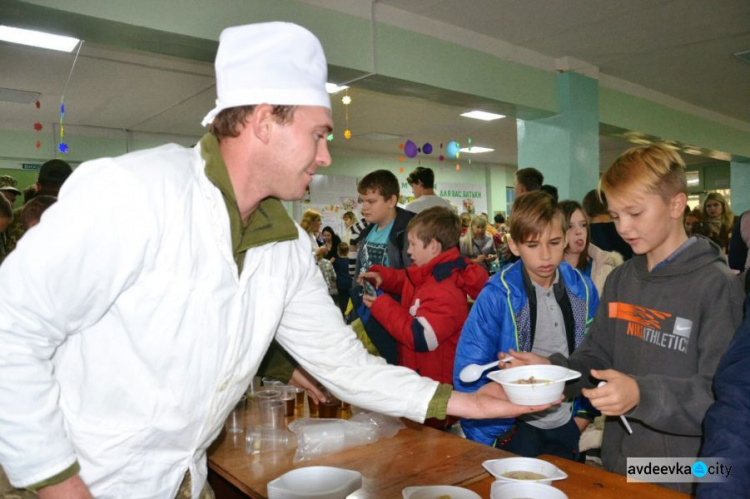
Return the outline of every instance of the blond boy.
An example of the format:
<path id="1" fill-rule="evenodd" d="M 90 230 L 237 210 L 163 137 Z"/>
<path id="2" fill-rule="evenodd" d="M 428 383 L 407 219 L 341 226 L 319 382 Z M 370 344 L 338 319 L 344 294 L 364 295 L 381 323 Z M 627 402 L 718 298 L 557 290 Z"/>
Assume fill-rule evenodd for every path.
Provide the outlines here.
<path id="1" fill-rule="evenodd" d="M 633 249 L 635 256 L 610 274 L 593 326 L 584 343 L 569 358 L 553 355 L 546 359 L 530 353 L 510 352 L 524 363 L 550 363 L 567 366 L 585 374 L 580 381 L 568 386 L 567 394 L 582 393 L 606 416 L 627 416 L 634 432 L 629 436 L 618 418 L 607 418 L 601 457 L 607 470 L 625 474 L 628 457 L 696 457 L 701 444 L 703 417 L 713 401 L 711 382 L 718 363 L 741 320 L 743 295 L 739 282 L 732 276 L 717 246 L 705 238 L 687 237 L 682 220 L 687 199 L 684 163 L 674 151 L 659 145 L 629 149 L 604 173 L 599 189 L 606 194 L 609 211 L 621 236 Z M 665 485 L 686 492 L 692 491 L 690 483 L 671 483 Z M 602 380 L 606 385 L 596 388 Z"/>

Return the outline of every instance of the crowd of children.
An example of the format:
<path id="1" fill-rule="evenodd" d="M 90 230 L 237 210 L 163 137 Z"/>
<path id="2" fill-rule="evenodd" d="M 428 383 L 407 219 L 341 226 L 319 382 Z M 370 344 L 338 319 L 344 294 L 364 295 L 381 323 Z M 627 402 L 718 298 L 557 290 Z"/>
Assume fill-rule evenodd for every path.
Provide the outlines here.
<path id="1" fill-rule="evenodd" d="M 624 474 L 627 457 L 698 457 L 704 437 L 702 422 L 715 399 L 711 381 L 742 317 L 743 287 L 726 265 L 732 222 L 731 211 L 721 194 L 707 197 L 702 211 L 688 209 L 684 164 L 676 152 L 656 145 L 629 149 L 602 176 L 599 188 L 586 196 L 583 205 L 571 199 L 559 202 L 541 188 L 543 177 L 534 169 L 521 170 L 516 182 L 518 193 L 508 221 L 501 215 L 490 233 L 486 216 L 460 217 L 444 206 L 427 209 L 416 215 L 398 207 L 398 181 L 392 173 L 381 169 L 364 177 L 358 185 L 363 217 L 352 245 L 340 244 L 334 263 L 339 277 L 342 312 L 350 297 L 353 311 L 349 318 L 361 321 L 374 350 L 387 359 L 466 392 L 474 392 L 489 381 L 485 373 L 476 383 L 463 383 L 458 375 L 463 367 L 512 356 L 503 368 L 546 362 L 566 366 L 585 374 L 576 382 L 568 384 L 565 402 L 546 411 L 509 420 L 461 420 L 461 426 L 467 438 L 526 456 L 552 454 L 578 460 L 581 434 L 595 416 L 627 416 L 634 431 L 630 436 L 617 418 L 606 418 L 601 455 L 605 468 Z M 593 228 L 603 247 L 629 249 L 623 254 L 594 245 Z M 355 227 L 354 214 L 345 214 L 346 228 Z M 689 483 L 668 485 L 682 491 L 693 491 Z M 434 421 L 426 423 L 446 429 L 453 421 Z M 499 268 L 489 264 L 500 254 L 503 266 Z M 354 273 L 347 271 L 355 247 Z"/>

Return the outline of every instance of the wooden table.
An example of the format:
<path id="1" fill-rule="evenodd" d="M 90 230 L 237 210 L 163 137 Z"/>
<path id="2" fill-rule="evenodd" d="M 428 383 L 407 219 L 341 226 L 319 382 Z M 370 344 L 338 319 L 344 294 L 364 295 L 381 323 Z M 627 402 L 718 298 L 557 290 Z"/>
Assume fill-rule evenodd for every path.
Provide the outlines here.
<path id="1" fill-rule="evenodd" d="M 218 499 L 251 498 L 263 499 L 267 497 L 267 483 L 291 469 L 315 465 L 334 466 L 359 471 L 363 476 L 363 488 L 349 497 L 360 499 L 369 498 L 385 499 L 402 497 L 401 492 L 405 487 L 420 485 L 459 485 L 475 491 L 487 499 L 494 478 L 485 471 L 481 464 L 486 460 L 508 457 L 512 454 L 405 420 L 407 428 L 400 431 L 395 437 L 300 463 L 293 463 L 294 451 L 272 452 L 249 455 L 244 451 L 244 434 L 222 435 L 209 452 L 209 479 Z M 653 484 L 627 483 L 625 477 L 601 469 L 552 456 L 541 456 L 562 469 L 569 475 L 568 479 L 555 482 L 555 486 L 564 491 L 571 498 L 667 498 L 690 497 Z"/>
<path id="2" fill-rule="evenodd" d="M 440 484 L 458 484 L 475 481 L 487 476 L 481 465 L 485 460 L 511 456 L 511 454 L 408 421 L 404 421 L 407 427 L 391 438 L 297 464 L 293 463 L 294 451 L 266 453 L 247 455 L 244 450 L 244 436 L 225 435 L 221 441 L 213 446 L 209 454 L 209 469 L 214 472 L 211 482 L 213 487 L 220 478 L 228 482 L 240 492 L 252 498 L 267 498 L 266 483 L 294 468 L 316 465 L 334 466 L 359 471 L 363 476 L 363 487 L 350 497 L 361 499 L 368 498 L 400 498 L 402 489 L 408 486 Z M 222 489 L 227 485 L 219 483 L 215 489 Z M 218 499 L 223 499 L 216 490 Z"/>

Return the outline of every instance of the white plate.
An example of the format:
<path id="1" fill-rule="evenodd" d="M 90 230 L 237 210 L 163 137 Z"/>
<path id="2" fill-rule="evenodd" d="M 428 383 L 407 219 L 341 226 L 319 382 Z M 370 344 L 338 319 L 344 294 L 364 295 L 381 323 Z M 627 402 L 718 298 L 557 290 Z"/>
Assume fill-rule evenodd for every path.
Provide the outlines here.
<path id="1" fill-rule="evenodd" d="M 521 482 L 516 482 L 512 483 L 508 482 L 497 481 L 492 484 L 490 499 L 515 499 L 519 498 L 530 499 L 568 499 L 567 495 L 561 491 L 549 485 L 539 483 L 529 482 L 525 483 Z"/>
<path id="2" fill-rule="evenodd" d="M 333 467 L 321 466 L 310 466 L 289 471 L 268 483 L 267 488 L 269 499 L 343 499 L 362 487 L 362 476 L 360 472 Z"/>
<path id="3" fill-rule="evenodd" d="M 488 472 L 500 481 L 507 482 L 535 483 L 534 482 L 550 484 L 553 481 L 565 479 L 569 476 L 565 472 L 553 464 L 539 459 L 522 457 L 514 457 L 512 458 L 504 458 L 484 461 L 483 466 Z M 509 478 L 502 474 L 513 471 L 524 471 L 537 473 L 547 478 L 536 480 L 528 480 Z"/>
<path id="4" fill-rule="evenodd" d="M 470 490 L 463 488 L 454 486 L 434 485 L 432 486 L 418 486 L 408 487 L 402 490 L 403 499 L 435 499 L 446 495 L 453 499 L 482 499 L 480 495 Z"/>

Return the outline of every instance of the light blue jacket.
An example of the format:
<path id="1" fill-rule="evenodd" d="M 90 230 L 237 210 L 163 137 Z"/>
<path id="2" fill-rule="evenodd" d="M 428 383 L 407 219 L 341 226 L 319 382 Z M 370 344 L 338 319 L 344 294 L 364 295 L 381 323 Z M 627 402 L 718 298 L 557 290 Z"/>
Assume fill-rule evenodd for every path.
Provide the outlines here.
<path id="1" fill-rule="evenodd" d="M 490 380 L 485 375 L 476 382 L 467 384 L 460 381 L 459 373 L 468 363 L 485 364 L 497 359 L 498 352 L 507 352 L 511 348 L 521 351 L 532 351 L 533 332 L 536 321 L 535 296 L 531 282 L 520 260 L 514 264 L 506 267 L 490 279 L 478 297 L 463 328 L 456 352 L 453 381 L 456 390 L 464 392 L 474 392 Z M 555 287 L 555 295 L 563 313 L 568 342 L 571 351 L 580 345 L 592 322 L 599 302 L 599 297 L 593 282 L 579 271 L 563 261 L 558 269 L 560 278 Z M 481 443 L 493 445 L 495 438 L 514 423 L 514 419 L 490 419 L 486 420 L 462 420 L 461 424 L 467 437 Z"/>

